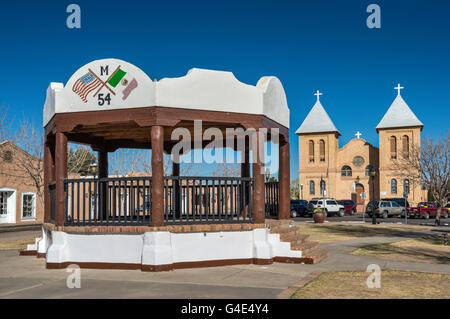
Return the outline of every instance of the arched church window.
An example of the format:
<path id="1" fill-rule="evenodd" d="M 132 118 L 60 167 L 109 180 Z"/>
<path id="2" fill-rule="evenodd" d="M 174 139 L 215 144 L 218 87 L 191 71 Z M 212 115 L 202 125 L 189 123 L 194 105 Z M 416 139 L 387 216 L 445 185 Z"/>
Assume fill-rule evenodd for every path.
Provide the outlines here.
<path id="1" fill-rule="evenodd" d="M 409 137 L 405 135 L 405 136 L 402 137 L 403 155 L 404 158 L 408 158 L 409 156 Z"/>
<path id="2" fill-rule="evenodd" d="M 375 168 L 371 165 L 367 165 L 365 169 L 365 174 L 366 176 L 370 176 L 370 172 Z"/>
<path id="3" fill-rule="evenodd" d="M 309 143 L 309 162 L 314 162 L 314 141 L 310 140 Z"/>
<path id="4" fill-rule="evenodd" d="M 324 180 L 323 179 L 320 183 L 320 190 L 321 196 L 325 196 L 326 186 L 326 184 Z"/>
<path id="5" fill-rule="evenodd" d="M 392 179 L 391 182 L 391 194 L 397 194 L 397 181 L 396 179 Z"/>
<path id="6" fill-rule="evenodd" d="M 408 179 L 405 179 L 404 182 L 404 194 L 408 195 L 410 191 L 410 184 Z"/>
<path id="7" fill-rule="evenodd" d="M 347 166 L 343 166 L 341 170 L 341 176 L 352 176 L 352 171 L 351 167 Z"/>
<path id="8" fill-rule="evenodd" d="M 313 195 L 315 194 L 315 183 L 314 181 L 310 181 L 310 194 Z"/>
<path id="9" fill-rule="evenodd" d="M 396 159 L 397 157 L 397 140 L 395 136 L 391 136 L 390 139 L 390 145 L 391 159 Z"/>
<path id="10" fill-rule="evenodd" d="M 324 140 L 320 140 L 319 143 L 320 156 L 320 160 L 321 162 L 325 162 L 325 142 Z"/>

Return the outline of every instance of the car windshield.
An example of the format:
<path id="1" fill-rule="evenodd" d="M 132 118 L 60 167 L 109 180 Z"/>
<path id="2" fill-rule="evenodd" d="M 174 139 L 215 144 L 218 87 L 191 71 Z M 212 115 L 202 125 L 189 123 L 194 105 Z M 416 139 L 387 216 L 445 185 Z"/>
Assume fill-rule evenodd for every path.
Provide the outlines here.
<path id="1" fill-rule="evenodd" d="M 315 205 L 317 204 L 317 201 L 311 201 L 308 203 Z"/>
<path id="2" fill-rule="evenodd" d="M 327 201 L 327 205 L 337 205 L 336 201 L 329 201 L 331 200 Z"/>
<path id="3" fill-rule="evenodd" d="M 420 208 L 425 207 L 429 206 L 428 203 L 424 202 L 420 202 L 418 205 L 418 207 L 422 207 Z"/>

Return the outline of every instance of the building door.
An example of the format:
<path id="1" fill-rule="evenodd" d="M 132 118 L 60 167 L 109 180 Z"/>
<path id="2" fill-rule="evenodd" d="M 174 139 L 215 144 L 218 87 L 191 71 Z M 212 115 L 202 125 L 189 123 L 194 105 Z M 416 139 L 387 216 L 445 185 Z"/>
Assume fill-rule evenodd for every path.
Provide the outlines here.
<path id="1" fill-rule="evenodd" d="M 361 184 L 356 184 L 355 190 L 356 194 L 356 201 L 357 205 L 363 205 L 363 198 L 362 200 L 361 195 L 364 191 L 364 186 Z"/>
<path id="2" fill-rule="evenodd" d="M 16 191 L 11 189 L 0 189 L 0 223 L 15 223 L 16 221 Z"/>

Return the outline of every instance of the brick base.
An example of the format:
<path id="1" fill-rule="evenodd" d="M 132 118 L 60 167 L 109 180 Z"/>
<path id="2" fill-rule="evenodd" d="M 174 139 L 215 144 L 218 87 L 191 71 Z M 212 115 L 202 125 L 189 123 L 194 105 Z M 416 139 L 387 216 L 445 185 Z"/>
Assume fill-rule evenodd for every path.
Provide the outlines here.
<path id="1" fill-rule="evenodd" d="M 142 233 L 149 232 L 166 231 L 175 233 L 194 232 L 206 232 L 229 231 L 247 231 L 259 228 L 266 228 L 265 224 L 236 223 L 230 224 L 218 224 L 176 225 L 156 227 L 148 226 L 57 226 L 50 223 L 46 223 L 42 226 L 49 231 L 61 231 L 69 233 Z"/>

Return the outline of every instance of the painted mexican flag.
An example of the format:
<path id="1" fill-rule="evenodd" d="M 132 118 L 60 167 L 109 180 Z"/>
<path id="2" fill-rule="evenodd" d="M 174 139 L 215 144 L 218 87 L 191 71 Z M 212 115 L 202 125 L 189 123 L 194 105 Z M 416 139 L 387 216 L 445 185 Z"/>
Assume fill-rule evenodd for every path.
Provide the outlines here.
<path id="1" fill-rule="evenodd" d="M 126 72 L 119 68 L 114 74 L 108 82 L 112 87 L 116 87 L 117 85 L 125 75 L 126 73 Z"/>

